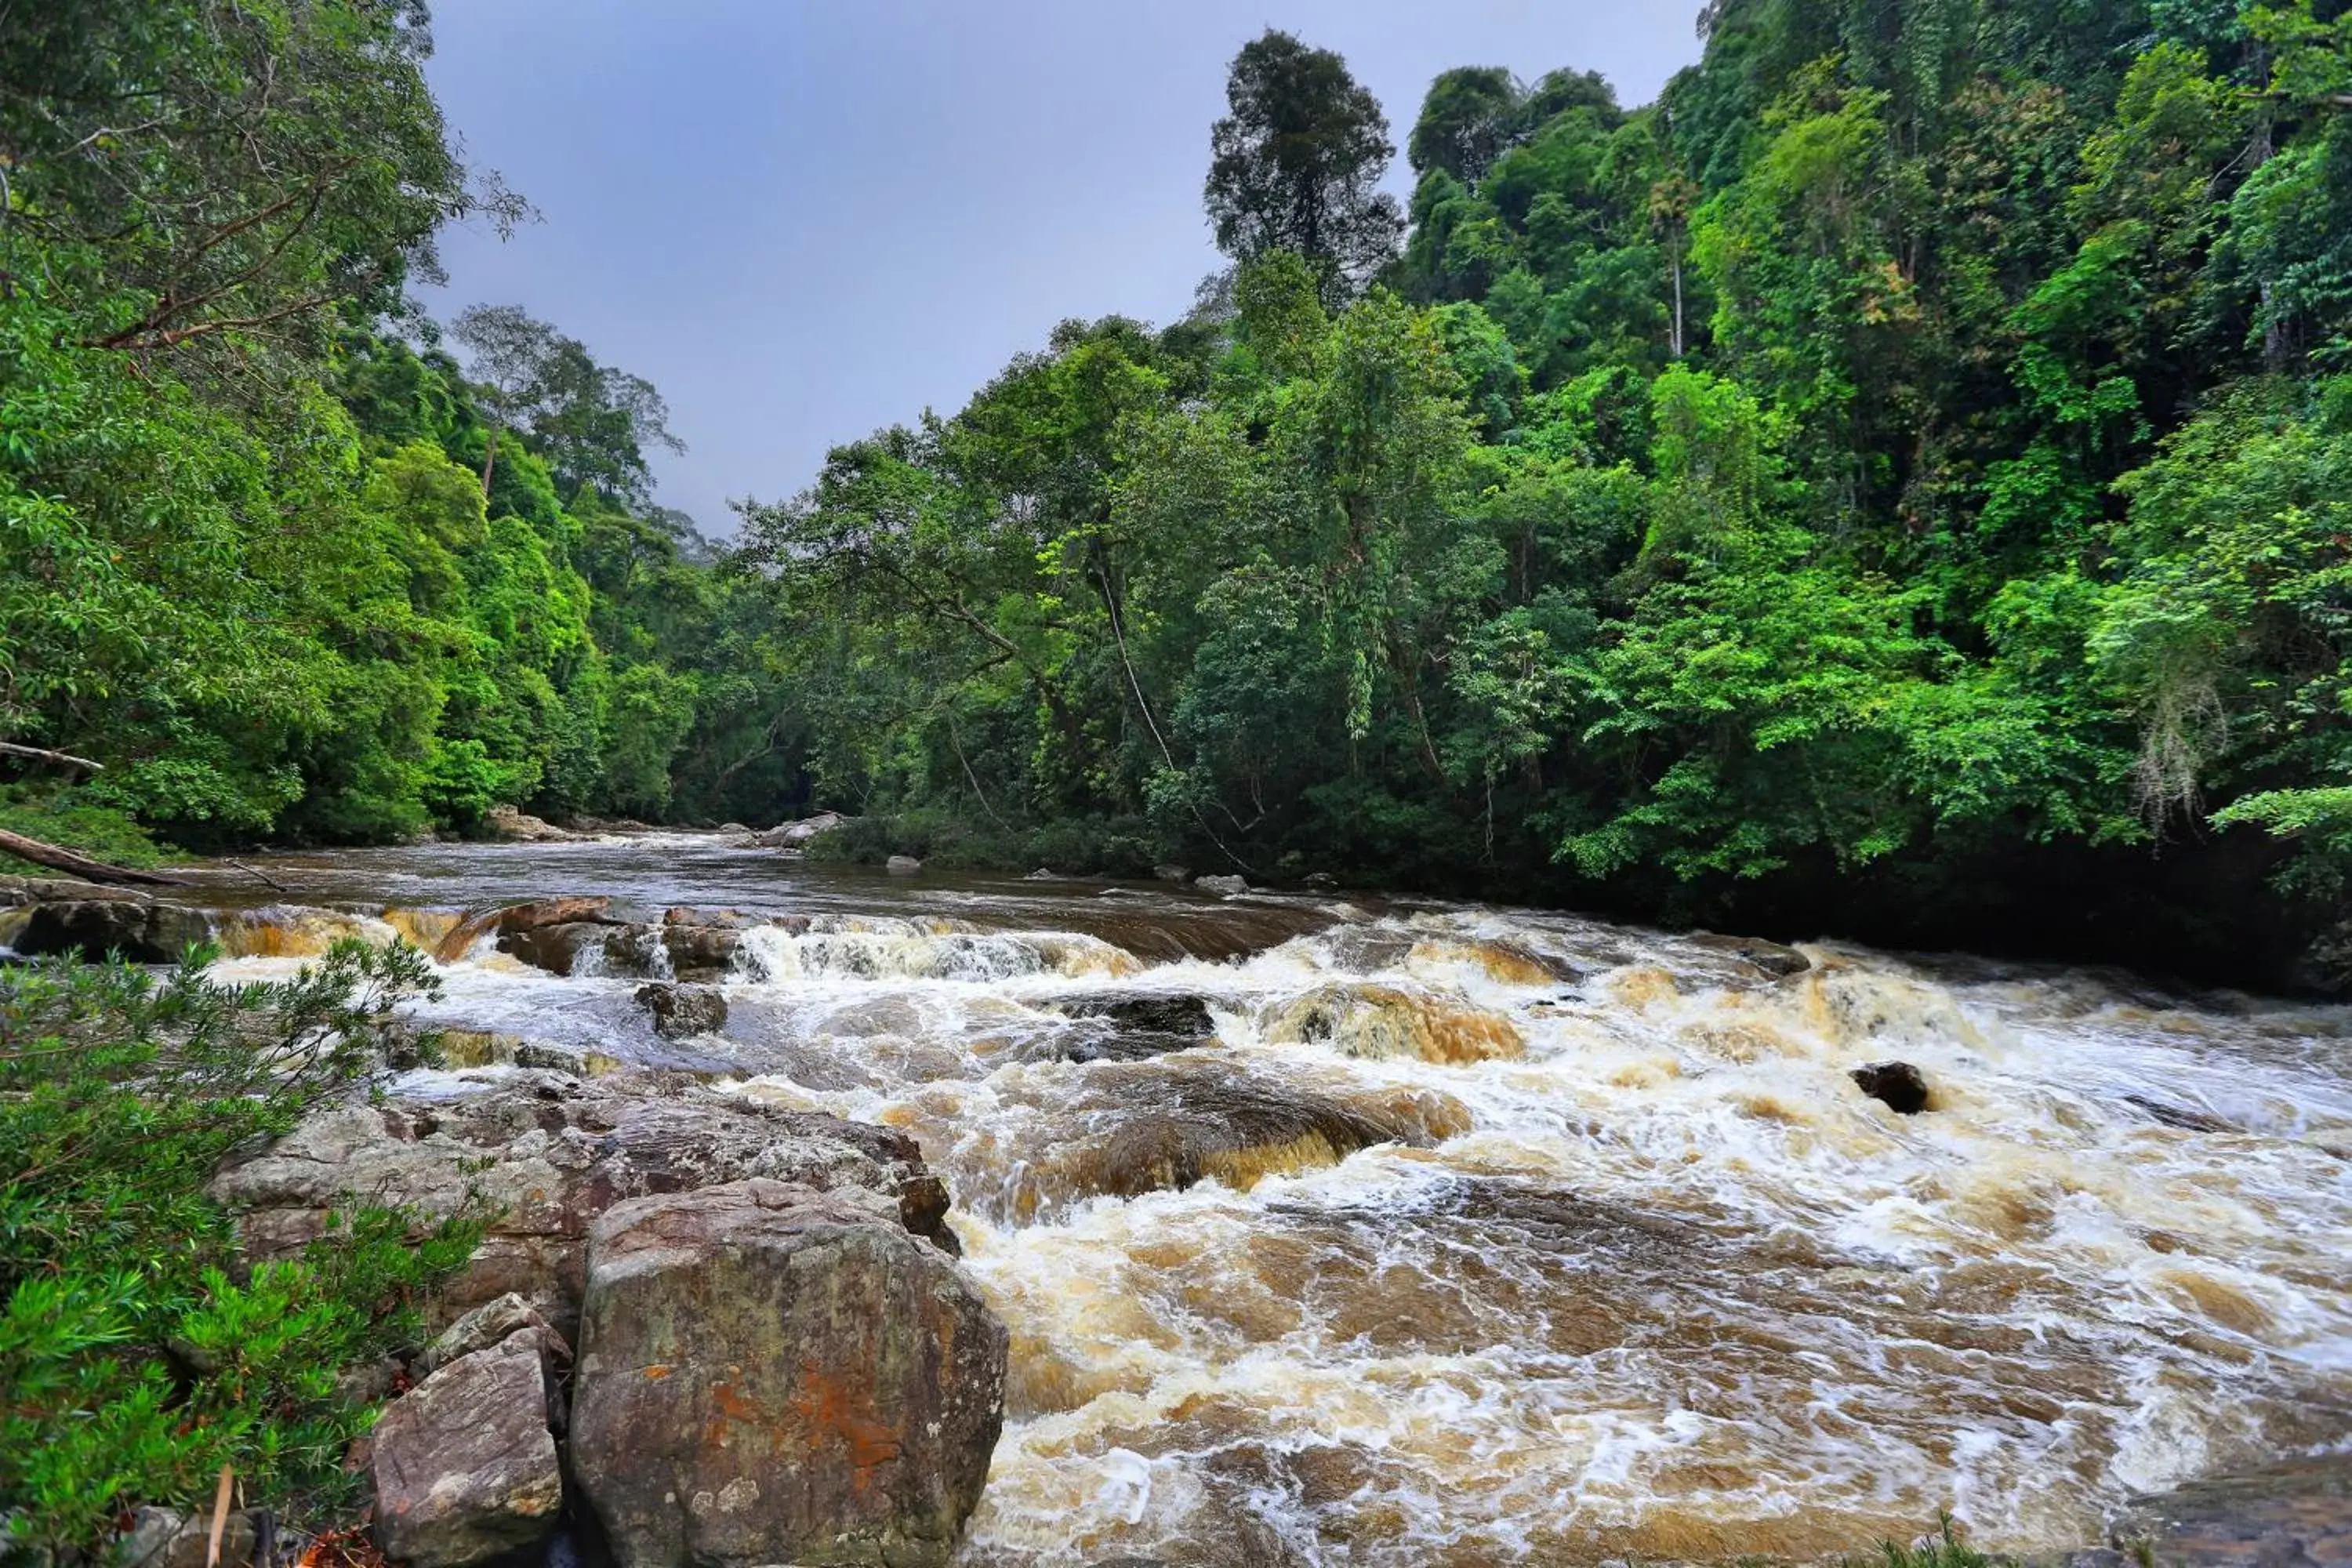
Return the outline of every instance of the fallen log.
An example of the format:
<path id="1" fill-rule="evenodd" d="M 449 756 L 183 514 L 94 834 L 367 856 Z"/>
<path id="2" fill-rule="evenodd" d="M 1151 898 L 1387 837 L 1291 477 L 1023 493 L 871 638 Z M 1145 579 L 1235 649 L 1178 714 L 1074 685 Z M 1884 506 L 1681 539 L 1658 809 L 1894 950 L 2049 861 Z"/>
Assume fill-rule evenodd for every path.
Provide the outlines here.
<path id="1" fill-rule="evenodd" d="M 166 875 L 117 867 L 89 858 L 74 851 L 0 828 L 0 851 L 95 882 L 115 884 L 189 887 L 184 879 Z"/>

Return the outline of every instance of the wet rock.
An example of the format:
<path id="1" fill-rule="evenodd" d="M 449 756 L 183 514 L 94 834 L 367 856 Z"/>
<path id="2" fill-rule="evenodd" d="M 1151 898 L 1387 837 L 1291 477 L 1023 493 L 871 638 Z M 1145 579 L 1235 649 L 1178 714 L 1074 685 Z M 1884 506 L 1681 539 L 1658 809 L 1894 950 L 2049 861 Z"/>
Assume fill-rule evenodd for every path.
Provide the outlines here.
<path id="1" fill-rule="evenodd" d="M 1023 880 L 1034 882 L 1049 882 L 1066 880 L 1064 877 L 1049 868 L 1041 867 L 1025 875 Z"/>
<path id="2" fill-rule="evenodd" d="M 590 1224 L 617 1201 L 765 1176 L 840 1193 L 896 1217 L 903 1184 L 928 1173 L 914 1141 L 904 1132 L 784 1109 L 686 1083 L 633 1074 L 586 1080 L 511 1079 L 463 1100 L 408 1100 L 335 1108 L 311 1115 L 289 1137 L 222 1173 L 209 1191 L 237 1214 L 240 1237 L 249 1257 L 276 1258 L 299 1251 L 354 1191 L 436 1218 L 487 1209 L 486 1232 L 471 1260 L 438 1300 L 446 1318 L 514 1291 L 561 1331 L 577 1322 Z"/>
<path id="3" fill-rule="evenodd" d="M 659 940 L 673 973 L 681 979 L 708 981 L 719 978 L 730 969 L 741 942 L 741 927 L 729 924 L 666 923 L 659 932 Z"/>
<path id="4" fill-rule="evenodd" d="M 730 821 L 720 825 L 713 831 L 717 833 L 740 837 L 750 835 L 752 830 L 743 824 Z"/>
<path id="5" fill-rule="evenodd" d="M 1374 1058 L 1417 1058 L 1435 1064 L 1458 1064 L 1522 1056 L 1526 1043 L 1514 1024 L 1505 1016 L 1470 1006 L 1457 998 L 1381 985 L 1342 984 L 1323 986 L 1270 1010 L 1264 1027 L 1269 1043 L 1328 1045 L 1349 1055 Z"/>
<path id="6" fill-rule="evenodd" d="M 575 841 L 581 836 L 555 826 L 544 820 L 510 805 L 493 806 L 484 817 L 484 826 L 491 838 L 510 842 L 539 843 Z"/>
<path id="7" fill-rule="evenodd" d="M 886 862 L 886 870 L 892 876 L 905 876 L 918 874 L 922 869 L 922 862 L 918 858 L 904 855 L 892 855 Z"/>
<path id="8" fill-rule="evenodd" d="M 1129 1197 L 1158 1190 L 1181 1190 L 1211 1178 L 1244 1191 L 1266 1177 L 1328 1166 L 1360 1150 L 1392 1142 L 1423 1148 L 1468 1130 L 1471 1119 L 1458 1101 L 1426 1091 L 1375 1092 L 1344 1099 L 1304 1091 L 1286 1082 L 1255 1079 L 1225 1064 L 1197 1069 L 1172 1063 L 1097 1065 L 1061 1112 L 1065 1123 L 1085 1130 L 1060 1146 L 1025 1158 L 1024 1179 L 1012 1194 L 1012 1217 L 1028 1218 L 1064 1203 L 1102 1194 Z"/>
<path id="9" fill-rule="evenodd" d="M 1491 979 L 1502 984 L 1538 987 L 1577 983 L 1584 975 L 1567 961 L 1519 942 L 1501 941 L 1465 941 L 1424 940 L 1413 943 L 1406 958 L 1411 962 L 1474 964 Z"/>
<path id="10" fill-rule="evenodd" d="M 1195 878 L 1192 885 L 1203 890 L 1225 896 L 1240 895 L 1251 890 L 1245 878 L 1236 875 L 1214 875 Z"/>
<path id="11" fill-rule="evenodd" d="M 444 963 L 461 961 L 486 934 L 507 939 L 548 928 L 581 924 L 613 924 L 607 916 L 612 900 L 606 897 L 568 897 L 515 904 L 473 913 L 459 921 L 438 943 L 433 956 Z"/>
<path id="12" fill-rule="evenodd" d="M 2140 1560 L 2194 1568 L 2247 1564 L 2268 1568 L 2352 1568 L 2352 1456 L 2296 1460 L 2257 1472 L 2196 1481 L 2168 1492 L 2135 1498 L 2109 1520 L 2112 1544 Z"/>
<path id="13" fill-rule="evenodd" d="M 1190 881 L 1192 875 L 1189 869 L 1181 866 L 1171 864 L 1160 864 L 1152 867 L 1152 875 L 1157 880 L 1181 885 Z"/>
<path id="14" fill-rule="evenodd" d="M 418 1568 L 463 1568 L 529 1545 L 551 1532 L 562 1510 L 563 1490 L 557 1452 L 547 1421 L 549 1396 L 541 1345 L 533 1331 L 528 1330 L 444 1365 L 385 1409 L 371 1434 L 370 1464 L 376 1492 L 375 1529 L 385 1554 Z"/>
<path id="15" fill-rule="evenodd" d="M 1053 1003 L 1054 1009 L 1072 1018 L 1101 1022 L 1108 1030 L 1073 1041 L 1061 1053 L 1065 1059 L 1084 1063 L 1099 1059 L 1133 1060 L 1189 1048 L 1215 1038 L 1215 1027 L 1206 999 L 1196 995 L 1172 994 L 1152 995 L 1113 994 L 1064 998 Z"/>
<path id="16" fill-rule="evenodd" d="M 1008 1333 L 977 1290 L 950 1260 L 867 1209 L 793 1184 L 755 1180 L 618 1205 L 594 1226 L 571 1441 L 572 1468 L 622 1568 L 745 1568 L 788 1562 L 886 1563 L 896 1568 L 943 1568 L 980 1494 L 1002 1425 Z"/>
<path id="17" fill-rule="evenodd" d="M 1812 967 L 1811 961 L 1799 951 L 1784 945 L 1751 938 L 1731 937 L 1704 931 L 1693 933 L 1685 939 L 1694 945 L 1724 954 L 1748 964 L 1772 977 L 1782 978 L 1804 973 Z"/>
<path id="18" fill-rule="evenodd" d="M 840 826 L 849 819 L 837 813 L 825 812 L 791 823 L 782 825 L 764 833 L 754 835 L 753 841 L 758 847 L 784 849 L 803 849 L 818 836 Z"/>
<path id="19" fill-rule="evenodd" d="M 1914 1065 L 1900 1060 L 1871 1064 L 1852 1070 L 1849 1076 L 1866 1096 L 1884 1103 L 1900 1115 L 1916 1115 L 1930 1108 L 1931 1092 L 1924 1074 Z"/>
<path id="20" fill-rule="evenodd" d="M 176 963 L 188 947 L 211 941 L 212 926 L 203 910 L 140 899 L 104 899 L 37 902 L 8 942 L 22 956 L 77 955 L 95 962 L 114 952 L 131 963 L 160 964 Z"/>
<path id="21" fill-rule="evenodd" d="M 625 966 L 635 954 L 625 938 L 614 941 L 632 929 L 588 921 L 539 927 L 498 937 L 498 951 L 551 974 L 568 976 L 607 965 L 615 957 Z M 593 955 L 591 963 L 583 964 L 583 957 Z"/>
<path id="22" fill-rule="evenodd" d="M 728 1022 L 728 1006 L 725 997 L 714 988 L 699 985 L 655 983 L 638 987 L 634 999 L 650 1015 L 655 1031 L 665 1038 L 677 1039 L 719 1032 Z"/>
<path id="23" fill-rule="evenodd" d="M 1306 875 L 1302 879 L 1302 883 L 1307 887 L 1318 889 L 1328 889 L 1338 887 L 1338 879 L 1328 872 L 1317 871 Z"/>
<path id="24" fill-rule="evenodd" d="M 738 910 L 675 906 L 665 910 L 662 922 L 665 927 L 706 928 L 738 931 L 764 921 L 760 918 Z"/>
<path id="25" fill-rule="evenodd" d="M 2243 1131 L 2235 1124 L 2213 1114 L 2172 1105 L 2137 1095 L 2123 1096 L 2125 1102 L 2141 1110 L 2162 1125 L 2178 1130 L 2211 1133 L 2225 1133 Z"/>

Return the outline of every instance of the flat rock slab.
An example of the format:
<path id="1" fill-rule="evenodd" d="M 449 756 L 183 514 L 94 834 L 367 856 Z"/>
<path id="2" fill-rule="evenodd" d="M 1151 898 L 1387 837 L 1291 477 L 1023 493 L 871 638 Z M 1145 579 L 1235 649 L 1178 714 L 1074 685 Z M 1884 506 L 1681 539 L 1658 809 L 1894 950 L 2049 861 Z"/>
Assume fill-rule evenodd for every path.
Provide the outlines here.
<path id="1" fill-rule="evenodd" d="M 2111 1521 L 2111 1538 L 2126 1552 L 2145 1541 L 2159 1565 L 2249 1565 L 2252 1568 L 2352 1568 L 2352 1456 L 2292 1462 L 2252 1474 L 2196 1481 L 2168 1492 L 2136 1499 Z"/>
<path id="2" fill-rule="evenodd" d="M 572 1472 L 623 1568 L 746 1568 L 783 1563 L 943 1568 L 980 1494 L 1001 1426 L 1009 1336 L 976 1289 L 944 1255 L 864 1207 L 801 1185 L 756 1180 L 620 1204 L 595 1224 L 570 1435 Z"/>
<path id="3" fill-rule="evenodd" d="M 625 1075 L 583 1081 L 511 1078 L 492 1091 L 458 1100 L 421 1100 L 333 1108 L 310 1117 L 289 1136 L 216 1177 L 210 1194 L 237 1213 L 240 1238 L 248 1255 L 268 1258 L 299 1252 L 354 1192 L 442 1218 L 478 1203 L 491 1211 L 484 1237 L 464 1273 L 439 1294 L 436 1305 L 450 1317 L 514 1291 L 562 1332 L 577 1321 L 592 1222 L 618 1201 L 764 1176 L 849 1194 L 878 1212 L 947 1236 L 918 1147 L 905 1133 L 818 1114 L 788 1111 L 708 1090 L 681 1090 Z"/>
<path id="4" fill-rule="evenodd" d="M 445 1365 L 387 1408 L 372 1434 L 371 1461 L 376 1493 L 376 1531 L 385 1554 L 417 1568 L 465 1568 L 532 1543 L 551 1531 L 562 1510 L 563 1493 L 558 1453 L 547 1424 L 548 1394 L 539 1338 L 527 1331 Z"/>

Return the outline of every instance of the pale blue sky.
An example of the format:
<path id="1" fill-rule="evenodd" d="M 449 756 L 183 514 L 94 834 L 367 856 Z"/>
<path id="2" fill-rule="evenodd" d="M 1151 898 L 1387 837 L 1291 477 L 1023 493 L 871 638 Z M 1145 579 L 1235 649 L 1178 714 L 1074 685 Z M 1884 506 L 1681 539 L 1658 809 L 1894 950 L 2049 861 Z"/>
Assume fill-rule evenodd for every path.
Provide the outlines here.
<path id="1" fill-rule="evenodd" d="M 810 481 L 827 447 L 933 406 L 950 413 L 1015 352 L 1039 346 L 1056 321 L 1118 312 L 1161 322 L 1183 313 L 1201 278 L 1219 264 L 1201 209 L 1210 123 L 1222 110 L 1225 67 L 1237 47 L 1271 24 L 1340 53 L 1385 106 L 1401 150 L 1429 79 L 1453 65 L 1502 65 L 1530 79 L 1555 67 L 1600 69 L 1629 105 L 1645 102 L 1697 52 L 1694 0 L 441 0 L 433 83 L 472 161 L 500 170 L 545 217 L 502 245 L 486 232 L 453 231 L 443 246 L 452 287 L 429 301 L 444 318 L 467 302 L 520 303 L 662 389 L 689 453 L 659 460 L 660 496 L 716 534 L 732 531 L 730 498 L 782 499 Z M 1390 183 L 1406 190 L 1402 154 Z"/>

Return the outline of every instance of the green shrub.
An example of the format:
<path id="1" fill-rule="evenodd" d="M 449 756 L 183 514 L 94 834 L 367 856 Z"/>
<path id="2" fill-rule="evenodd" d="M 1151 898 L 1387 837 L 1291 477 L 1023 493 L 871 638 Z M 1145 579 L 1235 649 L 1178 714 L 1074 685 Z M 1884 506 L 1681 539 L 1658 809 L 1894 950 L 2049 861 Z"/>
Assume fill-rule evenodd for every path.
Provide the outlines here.
<path id="1" fill-rule="evenodd" d="M 0 1557 L 24 1548 L 78 1556 L 100 1552 L 122 1512 L 140 1502 L 193 1505 L 208 1497 L 222 1465 L 233 1467 L 251 1500 L 305 1516 L 332 1506 L 344 1485 L 340 1460 L 373 1413 L 338 1388 L 338 1374 L 416 1340 L 419 1304 L 436 1280 L 464 1264 L 480 1233 L 471 1218 L 415 1230 L 408 1215 L 364 1206 L 337 1216 L 303 1255 L 239 1271 L 229 1216 L 205 1191 L 225 1156 L 290 1130 L 306 1111 L 367 1084 L 398 1031 L 397 1005 L 437 984 L 416 950 L 344 942 L 285 983 L 230 986 L 206 979 L 202 949 L 161 979 L 131 966 L 62 961 L 0 969 Z"/>
<path id="2" fill-rule="evenodd" d="M 19 784 L 0 787 L 0 827 L 79 851 L 112 864 L 134 868 L 156 867 L 175 856 L 171 846 L 159 844 L 128 812 L 116 806 L 90 803 L 71 792 Z M 0 871 L 47 876 L 58 873 L 0 853 Z"/>

